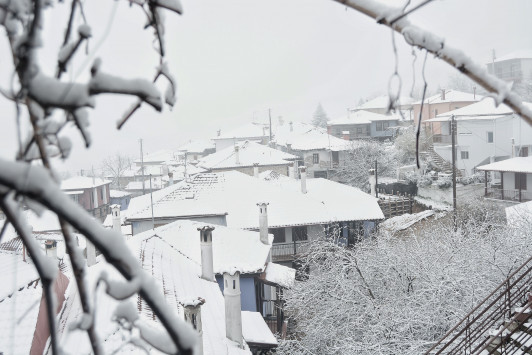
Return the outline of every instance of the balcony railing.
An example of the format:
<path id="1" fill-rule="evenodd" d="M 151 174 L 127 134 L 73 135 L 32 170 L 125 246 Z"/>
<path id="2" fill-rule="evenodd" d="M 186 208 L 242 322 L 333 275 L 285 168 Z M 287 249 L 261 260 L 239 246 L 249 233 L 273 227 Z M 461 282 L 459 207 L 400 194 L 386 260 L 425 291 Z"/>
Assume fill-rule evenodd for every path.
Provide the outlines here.
<path id="1" fill-rule="evenodd" d="M 281 243 L 277 243 L 273 244 L 271 251 L 272 251 L 272 257 L 273 261 L 286 261 L 295 259 L 299 255 L 307 251 L 308 251 L 309 243 L 308 241 L 293 241 L 295 242 Z"/>
<path id="2" fill-rule="evenodd" d="M 532 192 L 525 190 L 505 189 L 501 189 L 492 187 L 488 187 L 486 190 L 485 197 L 501 200 L 514 201 L 519 202 L 523 202 L 532 200 Z"/>

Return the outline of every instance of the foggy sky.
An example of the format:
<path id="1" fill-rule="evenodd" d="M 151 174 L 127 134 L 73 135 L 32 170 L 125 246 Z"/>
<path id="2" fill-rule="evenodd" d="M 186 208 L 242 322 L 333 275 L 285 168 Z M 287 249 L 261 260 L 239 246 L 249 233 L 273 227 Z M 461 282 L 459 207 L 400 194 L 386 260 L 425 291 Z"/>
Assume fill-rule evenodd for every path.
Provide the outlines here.
<path id="1" fill-rule="evenodd" d="M 152 152 L 163 148 L 174 149 L 190 139 L 214 137 L 218 129 L 228 129 L 254 119 L 266 119 L 268 109 L 272 109 L 272 118 L 283 117 L 285 121 L 310 121 L 318 103 L 322 104 L 331 119 L 345 114 L 347 108 L 356 106 L 360 99 L 368 99 L 387 92 L 389 79 L 394 70 L 394 56 L 391 44 L 391 30 L 356 12 L 330 0 L 182 0 L 184 11 L 182 17 L 166 11 L 166 32 L 167 60 L 178 84 L 178 101 L 173 110 L 159 114 L 150 107 L 144 107 L 118 132 L 115 127 L 116 121 L 135 99 L 116 96 L 97 97 L 97 108 L 89 111 L 93 144 L 89 151 L 84 148 L 78 132 L 72 129 L 65 133 L 72 136 L 74 150 L 66 163 L 57 165 L 59 169 L 98 168 L 101 159 L 117 152 L 139 156 L 138 138 L 144 139 L 144 152 Z M 410 18 L 412 22 L 445 38 L 448 44 L 463 50 L 480 64 L 491 60 L 493 49 L 498 57 L 519 49 L 532 49 L 532 24 L 528 17 L 532 12 L 532 3 L 528 0 L 437 0 L 421 9 Z M 70 77 L 82 82 L 87 80 L 92 59 L 99 56 L 103 59 L 102 71 L 126 77 L 141 77 L 151 80 L 159 60 L 152 45 L 153 35 L 150 30 L 143 30 L 144 18 L 140 10 L 124 1 L 92 0 L 85 3 L 86 16 L 93 30 L 88 52 L 93 51 L 101 41 L 95 56 L 87 60 L 84 51 L 78 52 Z M 57 3 L 45 18 L 43 39 L 46 46 L 41 52 L 41 69 L 51 74 L 55 69 L 56 58 L 70 5 Z M 5 123 L 0 131 L 0 156 L 12 158 L 16 148 L 16 133 L 13 104 L 0 97 L 0 109 Z M 456 71 L 430 57 L 425 68 L 430 90 L 446 87 L 450 76 L 456 75 Z M 409 95 L 413 79 L 411 48 L 397 35 L 403 95 Z M 6 41 L 3 37 L 0 41 L 0 86 L 7 89 L 10 85 L 12 66 Z M 421 84 L 420 72 L 423 54 L 417 50 L 415 82 Z M 109 23 L 112 31 L 105 35 Z M 390 0 L 386 3 L 403 3 Z"/>

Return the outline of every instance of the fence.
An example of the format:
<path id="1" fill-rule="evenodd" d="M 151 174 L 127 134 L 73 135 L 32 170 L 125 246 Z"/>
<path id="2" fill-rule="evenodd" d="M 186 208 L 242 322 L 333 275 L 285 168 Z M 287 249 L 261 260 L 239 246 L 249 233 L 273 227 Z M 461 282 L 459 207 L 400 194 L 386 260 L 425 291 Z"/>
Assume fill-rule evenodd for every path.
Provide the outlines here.
<path id="1" fill-rule="evenodd" d="M 495 199 L 511 201 L 516 201 L 521 202 L 528 201 L 532 200 L 532 192 L 524 190 L 512 190 L 502 189 L 491 187 L 487 187 L 485 195 L 486 197 Z"/>
<path id="2" fill-rule="evenodd" d="M 277 243 L 273 244 L 271 251 L 273 261 L 286 261 L 295 260 L 296 256 L 307 251 L 309 246 L 309 241 L 292 241 L 294 242 L 282 243 Z"/>
<path id="3" fill-rule="evenodd" d="M 378 203 L 386 219 L 389 218 L 402 215 L 408 213 L 412 214 L 413 200 L 412 195 L 406 194 L 400 194 L 396 192 L 392 191 L 391 195 L 382 194 L 379 190 L 379 199 Z"/>

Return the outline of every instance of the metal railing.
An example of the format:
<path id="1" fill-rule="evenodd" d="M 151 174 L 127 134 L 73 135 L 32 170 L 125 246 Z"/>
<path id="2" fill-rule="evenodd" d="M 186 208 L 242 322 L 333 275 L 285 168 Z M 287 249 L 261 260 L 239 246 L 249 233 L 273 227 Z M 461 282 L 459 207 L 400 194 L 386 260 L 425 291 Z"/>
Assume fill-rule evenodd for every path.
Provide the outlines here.
<path id="1" fill-rule="evenodd" d="M 448 333 L 424 354 L 479 354 L 484 351 L 490 354 L 503 350 L 504 354 L 516 352 L 515 337 L 519 338 L 518 343 L 528 343 L 532 337 L 526 330 L 532 325 L 526 323 L 531 315 L 529 311 L 530 304 L 530 285 L 532 285 L 532 256 L 504 281 L 476 307 L 455 326 Z M 518 307 L 522 307 L 519 313 L 514 309 Z"/>
<path id="2" fill-rule="evenodd" d="M 432 139 L 433 143 L 444 144 L 451 144 L 452 138 L 452 136 L 450 135 L 434 134 L 432 137 Z"/>
<path id="3" fill-rule="evenodd" d="M 521 202 L 528 201 L 532 200 L 532 192 L 525 190 L 506 189 L 502 189 L 494 187 L 488 187 L 486 190 L 485 197 L 503 200 Z"/>
<path id="4" fill-rule="evenodd" d="M 281 243 L 274 243 L 271 250 L 272 256 L 273 261 L 287 260 L 292 260 L 296 258 L 296 256 L 308 251 L 309 243 L 308 241 L 293 241 L 295 242 Z"/>
<path id="5" fill-rule="evenodd" d="M 282 335 L 286 331 L 283 329 L 284 319 L 284 314 L 282 305 L 282 301 L 276 300 L 262 300 L 262 315 L 266 323 L 272 332 Z"/>

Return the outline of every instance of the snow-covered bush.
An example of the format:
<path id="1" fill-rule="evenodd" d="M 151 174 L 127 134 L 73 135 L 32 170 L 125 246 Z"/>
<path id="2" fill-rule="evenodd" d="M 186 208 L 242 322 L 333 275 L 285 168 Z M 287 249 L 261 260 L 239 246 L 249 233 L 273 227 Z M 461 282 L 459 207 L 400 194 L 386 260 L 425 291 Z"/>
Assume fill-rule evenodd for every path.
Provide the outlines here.
<path id="1" fill-rule="evenodd" d="M 485 177 L 483 172 L 478 172 L 476 173 L 466 177 L 461 177 L 456 180 L 463 185 L 467 185 L 475 183 L 484 183 L 485 181 Z"/>
<path id="2" fill-rule="evenodd" d="M 441 189 L 445 189 L 451 187 L 452 185 L 452 179 L 446 178 L 441 178 L 436 181 L 436 185 Z"/>
<path id="3" fill-rule="evenodd" d="M 420 187 L 424 187 L 429 186 L 432 184 L 433 180 L 431 176 L 427 174 L 423 175 L 422 175 L 417 178 L 417 186 Z"/>
<path id="4" fill-rule="evenodd" d="M 471 206 L 464 206 L 463 213 L 459 215 L 459 229 L 454 233 L 451 217 L 440 218 L 413 234 L 400 238 L 390 236 L 382 232 L 374 238 L 364 240 L 350 250 L 325 240 L 314 243 L 303 264 L 311 269 L 306 282 L 297 282 L 294 288 L 285 293 L 287 314 L 295 319 L 295 335 L 280 343 L 279 354 L 420 354 L 425 352 L 432 343 L 440 338 L 514 270 L 532 254 L 532 246 L 529 242 L 532 232 L 528 229 L 510 229 L 500 223 L 498 217 L 485 210 L 479 203 L 471 215 Z M 478 221 L 475 216 L 483 213 L 485 218 Z"/>

